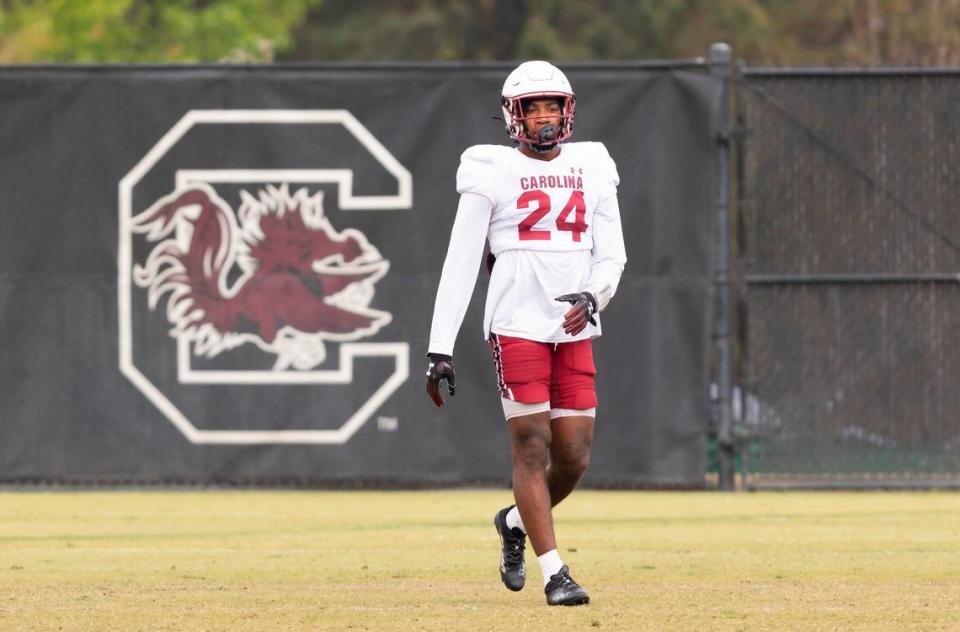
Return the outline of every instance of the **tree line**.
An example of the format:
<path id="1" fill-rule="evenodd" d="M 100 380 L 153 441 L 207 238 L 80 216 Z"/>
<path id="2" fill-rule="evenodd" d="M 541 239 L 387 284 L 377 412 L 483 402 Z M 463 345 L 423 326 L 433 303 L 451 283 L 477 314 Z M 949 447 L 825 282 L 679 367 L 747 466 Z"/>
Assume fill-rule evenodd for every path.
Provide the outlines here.
<path id="1" fill-rule="evenodd" d="M 737 57 L 752 65 L 960 65 L 960 0 L 625 0 L 83 0 L 0 0 L 0 63 L 147 63 L 417 60 L 475 61 L 544 58 L 559 62 L 581 60 L 685 59 L 703 56 L 713 41 L 731 43 Z"/>

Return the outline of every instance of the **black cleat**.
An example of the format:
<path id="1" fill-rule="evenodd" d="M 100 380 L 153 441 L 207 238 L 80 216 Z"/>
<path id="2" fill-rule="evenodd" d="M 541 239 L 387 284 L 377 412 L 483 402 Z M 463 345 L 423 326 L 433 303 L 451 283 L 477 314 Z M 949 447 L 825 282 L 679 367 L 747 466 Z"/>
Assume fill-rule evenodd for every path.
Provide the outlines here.
<path id="1" fill-rule="evenodd" d="M 517 528 L 508 528 L 506 522 L 506 515 L 514 507 L 511 506 L 501 510 L 495 515 L 494 522 L 501 544 L 500 573 L 504 585 L 511 591 L 519 591 L 525 586 L 525 569 L 524 554 L 526 535 Z"/>
<path id="2" fill-rule="evenodd" d="M 557 573 L 551 576 L 549 581 L 545 587 L 546 599 L 548 605 L 560 605 L 571 606 L 589 604 L 589 595 L 570 575 L 568 566 L 564 565 Z"/>

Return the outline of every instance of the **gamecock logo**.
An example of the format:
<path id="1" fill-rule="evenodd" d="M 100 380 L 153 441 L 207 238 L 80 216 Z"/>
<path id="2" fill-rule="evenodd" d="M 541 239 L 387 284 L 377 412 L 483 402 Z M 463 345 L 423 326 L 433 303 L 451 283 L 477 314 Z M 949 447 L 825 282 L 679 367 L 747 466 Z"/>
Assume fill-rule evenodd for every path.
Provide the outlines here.
<path id="1" fill-rule="evenodd" d="M 360 232 L 350 228 L 338 233 L 323 213 L 323 192 L 310 196 L 304 187 L 290 196 L 287 186 L 261 188 L 256 196 L 241 190 L 242 203 L 236 215 L 209 185 L 197 184 L 164 197 L 133 219 L 131 228 L 155 245 L 144 264 L 134 266 L 133 279 L 140 286 L 149 289 L 149 307 L 155 310 L 163 297 L 168 295 L 166 312 L 174 338 L 190 337 L 195 355 L 214 356 L 248 342 L 277 357 L 273 369 L 312 369 L 326 359 L 324 340 L 349 341 L 372 335 L 392 320 L 389 313 L 369 308 L 376 282 L 386 274 L 390 265 Z M 232 283 L 227 279 L 235 272 L 240 273 Z"/>
<path id="2" fill-rule="evenodd" d="M 401 294 L 389 286 L 390 252 L 403 252 L 396 239 L 380 243 L 387 257 L 369 239 L 380 213 L 412 208 L 412 174 L 347 110 L 191 110 L 169 129 L 119 183 L 118 302 L 119 371 L 193 444 L 344 444 L 385 405 L 409 376 L 409 343 L 389 337 L 393 316 L 388 304 Z M 397 428 L 396 410 L 382 414 L 385 428 Z"/>

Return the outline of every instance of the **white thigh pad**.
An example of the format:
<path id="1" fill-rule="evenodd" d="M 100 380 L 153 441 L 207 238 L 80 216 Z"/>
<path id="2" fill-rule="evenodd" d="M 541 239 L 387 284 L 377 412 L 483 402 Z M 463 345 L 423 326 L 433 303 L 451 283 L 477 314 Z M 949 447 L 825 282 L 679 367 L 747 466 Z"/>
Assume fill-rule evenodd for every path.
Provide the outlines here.
<path id="1" fill-rule="evenodd" d="M 556 408 L 550 409 L 550 416 L 551 420 L 563 417 L 580 416 L 595 418 L 596 414 L 596 407 L 585 409 L 576 409 Z"/>
<path id="2" fill-rule="evenodd" d="M 501 397 L 501 401 L 504 412 L 505 418 L 509 420 L 514 417 L 545 412 L 550 410 L 550 403 L 549 401 L 530 404 L 526 403 L 518 402 Z"/>

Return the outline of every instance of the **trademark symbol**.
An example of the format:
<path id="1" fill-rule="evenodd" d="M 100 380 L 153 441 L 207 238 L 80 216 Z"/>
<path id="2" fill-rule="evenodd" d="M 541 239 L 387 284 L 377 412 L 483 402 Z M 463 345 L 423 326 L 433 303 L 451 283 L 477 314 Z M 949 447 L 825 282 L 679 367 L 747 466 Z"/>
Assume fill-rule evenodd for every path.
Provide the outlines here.
<path id="1" fill-rule="evenodd" d="M 398 419 L 394 417 L 381 416 L 377 418 L 377 426 L 379 431 L 386 432 L 395 432 L 398 428 Z"/>

